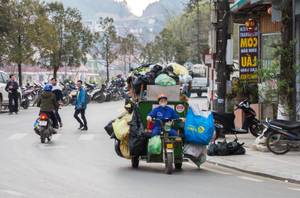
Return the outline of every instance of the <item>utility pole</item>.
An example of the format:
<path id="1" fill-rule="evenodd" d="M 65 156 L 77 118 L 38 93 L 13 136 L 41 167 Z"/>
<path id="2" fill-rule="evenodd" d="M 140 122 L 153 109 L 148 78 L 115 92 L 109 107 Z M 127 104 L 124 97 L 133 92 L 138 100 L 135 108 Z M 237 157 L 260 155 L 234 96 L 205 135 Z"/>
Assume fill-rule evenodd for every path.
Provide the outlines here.
<path id="1" fill-rule="evenodd" d="M 199 4 L 200 0 L 196 0 L 196 4 L 197 16 L 197 20 L 196 18 L 197 22 L 197 54 L 198 64 L 200 64 L 202 60 L 201 55 L 201 42 L 200 37 L 201 33 L 200 26 L 201 25 L 200 22 L 200 11 Z"/>
<path id="2" fill-rule="evenodd" d="M 217 24 L 216 25 L 216 67 L 217 77 L 216 81 L 217 87 L 217 101 L 216 110 L 219 112 L 225 112 L 225 108 L 226 92 L 227 75 L 228 71 L 226 63 L 227 40 L 229 38 L 228 35 L 228 28 L 230 15 L 230 11 L 229 0 L 217 0 L 215 5 L 216 7 Z"/>

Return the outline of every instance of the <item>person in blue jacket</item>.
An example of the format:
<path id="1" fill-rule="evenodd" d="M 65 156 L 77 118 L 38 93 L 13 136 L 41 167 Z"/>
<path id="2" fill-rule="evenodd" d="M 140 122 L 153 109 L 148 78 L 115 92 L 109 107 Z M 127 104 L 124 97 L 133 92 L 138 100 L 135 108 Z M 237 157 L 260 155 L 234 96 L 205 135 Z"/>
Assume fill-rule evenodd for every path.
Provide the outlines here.
<path id="1" fill-rule="evenodd" d="M 152 121 L 153 118 L 158 119 L 157 121 L 155 121 L 154 128 L 153 128 L 151 136 L 161 135 L 162 130 L 160 122 L 158 120 L 165 121 L 176 120 L 174 119 L 179 119 L 179 115 L 177 114 L 175 110 L 168 106 L 167 107 L 168 101 L 168 99 L 166 95 L 163 94 L 158 97 L 159 106 L 155 108 L 148 114 L 147 119 L 148 121 Z M 169 136 L 178 136 L 178 135 L 175 129 L 171 129 L 169 132 Z"/>
<path id="2" fill-rule="evenodd" d="M 77 81 L 78 92 L 75 105 L 75 109 L 74 118 L 78 121 L 80 125 L 78 129 L 81 129 L 82 131 L 86 131 L 88 130 L 86 117 L 85 116 L 85 112 L 87 105 L 87 94 L 86 90 L 82 87 L 82 83 L 84 83 L 80 80 Z M 79 118 L 78 114 L 81 114 L 81 119 Z"/>

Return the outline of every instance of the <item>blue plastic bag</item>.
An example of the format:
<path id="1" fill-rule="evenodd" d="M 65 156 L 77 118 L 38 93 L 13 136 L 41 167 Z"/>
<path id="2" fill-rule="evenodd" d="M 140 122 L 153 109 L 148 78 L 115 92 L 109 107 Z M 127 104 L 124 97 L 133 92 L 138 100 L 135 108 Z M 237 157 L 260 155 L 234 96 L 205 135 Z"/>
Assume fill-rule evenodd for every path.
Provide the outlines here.
<path id="1" fill-rule="evenodd" d="M 190 107 L 187 114 L 187 115 L 184 129 L 185 141 L 189 143 L 200 144 L 208 145 L 212 138 L 214 133 L 214 122 L 213 115 L 211 112 L 207 117 L 202 115 L 195 115 L 192 109 Z"/>

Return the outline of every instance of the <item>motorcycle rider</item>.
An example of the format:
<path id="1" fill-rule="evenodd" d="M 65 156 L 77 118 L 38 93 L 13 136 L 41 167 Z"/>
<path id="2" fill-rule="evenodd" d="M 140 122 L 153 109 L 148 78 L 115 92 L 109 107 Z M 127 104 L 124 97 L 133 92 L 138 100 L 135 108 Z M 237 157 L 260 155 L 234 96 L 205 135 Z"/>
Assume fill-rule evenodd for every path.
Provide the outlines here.
<path id="1" fill-rule="evenodd" d="M 14 74 L 10 74 L 9 78 L 10 78 L 6 85 L 5 89 L 8 93 L 9 101 L 9 112 L 11 115 L 14 111 L 17 115 L 18 111 L 18 98 L 19 94 L 18 92 L 19 86 L 17 82 L 16 83 L 16 78 Z"/>
<path id="2" fill-rule="evenodd" d="M 62 88 L 57 84 L 57 80 L 56 78 L 52 78 L 51 81 L 52 87 L 52 91 L 55 95 L 56 96 L 56 100 L 58 103 L 59 104 L 61 104 L 63 99 Z M 61 118 L 58 111 L 59 111 L 59 106 L 61 105 L 58 105 L 56 109 L 55 110 L 55 114 L 61 128 L 63 126 Z"/>
<path id="3" fill-rule="evenodd" d="M 86 131 L 88 130 L 86 117 L 85 116 L 85 112 L 87 105 L 87 93 L 85 89 L 83 88 L 82 83 L 84 83 L 80 80 L 78 80 L 77 83 L 78 91 L 75 105 L 75 109 L 74 118 L 78 121 L 80 125 L 78 129 L 81 129 L 82 131 Z M 80 114 L 81 114 L 81 116 L 82 120 L 77 116 Z"/>
<path id="4" fill-rule="evenodd" d="M 168 99 L 166 95 L 162 94 L 158 97 L 159 106 L 155 108 L 149 113 L 147 117 L 147 121 L 152 121 L 153 118 L 160 119 L 158 120 L 164 121 L 168 121 L 176 119 L 179 119 L 179 115 L 177 114 L 175 110 L 168 106 L 167 107 L 168 101 Z M 154 125 L 151 135 L 152 136 L 160 135 L 160 134 L 162 130 L 160 122 L 157 120 Z M 178 135 L 175 129 L 171 129 L 169 132 L 169 135 L 172 136 L 178 136 Z"/>
<path id="5" fill-rule="evenodd" d="M 41 95 L 39 97 L 37 101 L 37 106 L 40 107 L 40 113 L 46 113 L 52 121 L 53 123 L 53 128 L 57 129 L 58 128 L 58 124 L 55 112 L 58 107 L 58 102 L 57 104 L 56 98 L 54 93 L 52 93 L 52 85 L 50 84 L 46 84 L 43 89 L 43 91 Z M 54 133 L 56 133 L 55 131 Z"/>

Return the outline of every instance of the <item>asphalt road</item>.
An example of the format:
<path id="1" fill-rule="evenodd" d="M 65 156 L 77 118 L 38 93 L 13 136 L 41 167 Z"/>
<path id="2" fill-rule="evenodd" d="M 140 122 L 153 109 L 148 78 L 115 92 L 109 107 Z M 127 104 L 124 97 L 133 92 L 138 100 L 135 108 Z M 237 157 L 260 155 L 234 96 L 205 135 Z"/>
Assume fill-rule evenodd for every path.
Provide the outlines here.
<path id="1" fill-rule="evenodd" d="M 0 198 L 13 198 L 18 197 L 37 198 L 142 198 L 165 197 L 180 198 L 184 197 L 193 198 L 205 197 L 214 198 L 268 198 L 295 198 L 300 197 L 300 186 L 246 174 L 206 163 L 199 169 L 189 163 L 184 164 L 182 172 L 176 172 L 172 175 L 165 175 L 163 164 L 147 164 L 142 162 L 138 170 L 131 170 L 129 161 L 118 157 L 114 152 L 113 141 L 109 139 L 103 128 L 106 123 L 117 116 L 122 110 L 122 101 L 100 104 L 92 104 L 88 106 L 87 114 L 89 125 L 89 132 L 82 132 L 77 130 L 78 125 L 73 118 L 73 107 L 65 107 L 61 112 L 64 126 L 54 138 L 53 143 L 41 145 L 38 137 L 33 131 L 32 126 L 39 110 L 33 107 L 16 115 L 0 114 Z M 205 99 L 193 100 L 205 104 Z"/>

